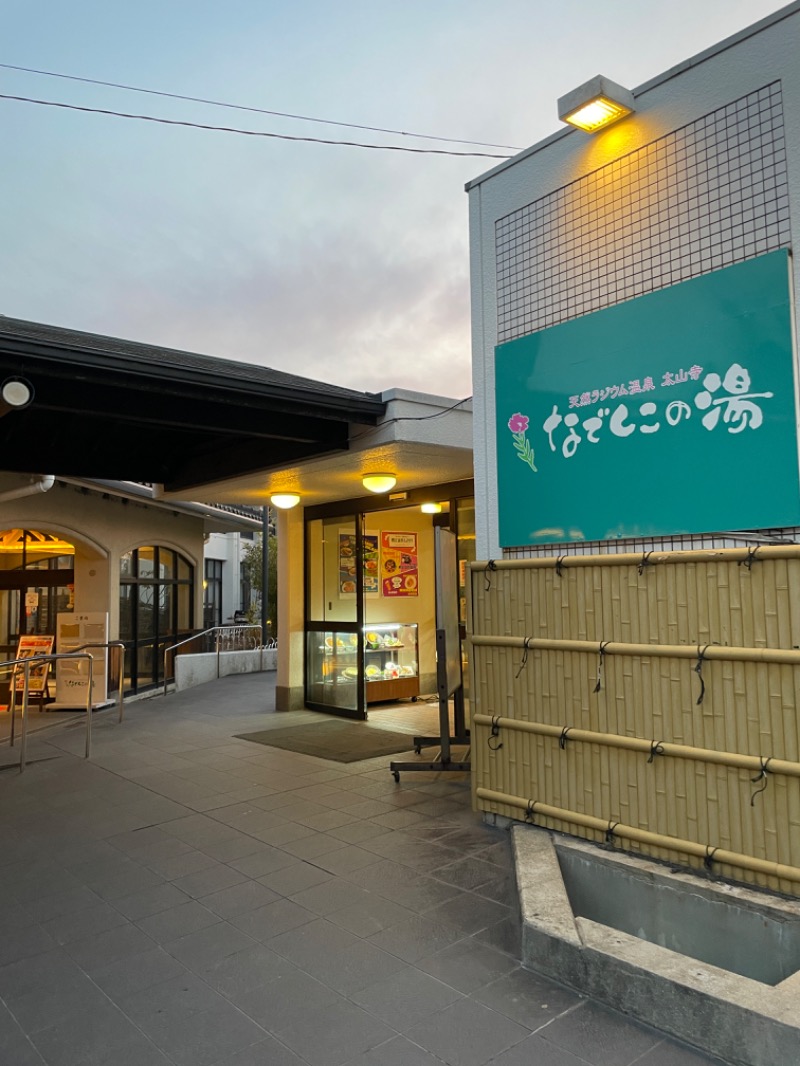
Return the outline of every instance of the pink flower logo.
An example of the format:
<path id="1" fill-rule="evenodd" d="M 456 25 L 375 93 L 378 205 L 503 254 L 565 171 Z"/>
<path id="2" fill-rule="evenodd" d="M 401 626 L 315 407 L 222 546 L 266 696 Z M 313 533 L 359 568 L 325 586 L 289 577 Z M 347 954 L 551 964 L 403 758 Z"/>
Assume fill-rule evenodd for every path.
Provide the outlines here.
<path id="1" fill-rule="evenodd" d="M 535 463 L 534 451 L 525 434 L 529 425 L 529 417 L 516 411 L 508 421 L 508 427 L 513 436 L 514 446 L 520 459 L 528 465 L 533 472 L 538 472 Z"/>

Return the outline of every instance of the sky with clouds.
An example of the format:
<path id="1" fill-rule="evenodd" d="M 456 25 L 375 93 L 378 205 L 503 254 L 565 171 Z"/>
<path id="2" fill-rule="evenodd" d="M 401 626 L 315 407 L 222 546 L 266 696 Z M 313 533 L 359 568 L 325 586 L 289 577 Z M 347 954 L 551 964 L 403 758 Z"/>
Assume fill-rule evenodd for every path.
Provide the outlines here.
<path id="1" fill-rule="evenodd" d="M 0 99 L 0 314 L 260 364 L 368 392 L 396 386 L 461 398 L 471 393 L 467 205 L 464 184 L 497 163 L 494 159 L 388 151 L 247 136 L 151 123 Z M 772 0 L 507 0 L 369 0 L 136 0 L 1 0 L 0 63 L 352 124 L 511 146 L 504 149 L 394 135 L 217 107 L 0 68 L 0 94 L 301 137 L 508 155 L 556 132 L 556 99 L 598 72 L 632 88 L 781 7 Z"/>

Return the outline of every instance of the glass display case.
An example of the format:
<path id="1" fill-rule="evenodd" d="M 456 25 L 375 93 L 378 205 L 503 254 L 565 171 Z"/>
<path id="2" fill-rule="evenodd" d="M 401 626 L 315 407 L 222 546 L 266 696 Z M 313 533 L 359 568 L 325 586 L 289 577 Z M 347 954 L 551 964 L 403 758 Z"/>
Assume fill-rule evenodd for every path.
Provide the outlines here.
<path id="1" fill-rule="evenodd" d="M 365 626 L 363 633 L 363 675 L 366 704 L 410 698 L 419 697 L 418 628 L 417 623 L 374 623 Z M 356 706 L 357 684 L 359 680 L 359 634 L 331 630 L 308 634 L 309 698 L 317 703 L 334 707 Z"/>

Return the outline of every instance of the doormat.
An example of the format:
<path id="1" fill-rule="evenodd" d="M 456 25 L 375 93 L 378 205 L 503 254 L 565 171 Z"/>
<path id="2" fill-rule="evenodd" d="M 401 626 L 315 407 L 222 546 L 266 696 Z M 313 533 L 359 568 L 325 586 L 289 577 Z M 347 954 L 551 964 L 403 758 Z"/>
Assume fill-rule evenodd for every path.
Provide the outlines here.
<path id="1" fill-rule="evenodd" d="M 237 738 L 281 749 L 346 763 L 364 760 L 413 750 L 413 738 L 408 735 L 367 726 L 362 723 L 334 720 L 280 729 L 273 729 L 237 735 Z"/>

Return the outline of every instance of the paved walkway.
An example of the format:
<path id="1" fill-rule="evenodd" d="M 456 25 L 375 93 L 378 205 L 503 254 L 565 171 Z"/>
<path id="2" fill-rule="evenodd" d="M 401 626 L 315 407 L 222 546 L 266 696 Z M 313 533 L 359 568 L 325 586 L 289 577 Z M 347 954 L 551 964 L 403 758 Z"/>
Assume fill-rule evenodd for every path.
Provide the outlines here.
<path id="1" fill-rule="evenodd" d="M 508 834 L 483 825 L 470 807 L 466 774 L 408 773 L 395 785 L 386 758 L 345 765 L 233 739 L 233 734 L 318 718 L 309 712 L 274 715 L 273 674 L 228 678 L 188 692 L 130 705 L 120 726 L 113 711 L 95 717 L 93 760 L 83 761 L 83 723 L 66 723 L 29 739 L 30 765 L 22 776 L 10 767 L 0 773 L 0 1059 L 3 1066 L 424 1066 L 697 1066 L 712 1061 L 519 968 Z M 13 752 L 0 747 L 0 765 L 12 762 Z M 377 713 L 364 728 L 380 727 Z"/>

